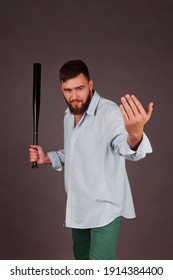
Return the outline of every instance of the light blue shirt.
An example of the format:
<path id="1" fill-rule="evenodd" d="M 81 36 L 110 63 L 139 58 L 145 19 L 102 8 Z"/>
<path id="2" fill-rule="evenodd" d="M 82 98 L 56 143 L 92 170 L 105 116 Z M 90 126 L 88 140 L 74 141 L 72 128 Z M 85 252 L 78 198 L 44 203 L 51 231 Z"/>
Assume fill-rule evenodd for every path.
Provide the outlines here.
<path id="1" fill-rule="evenodd" d="M 64 150 L 48 152 L 48 155 L 52 163 L 52 167 L 56 170 L 61 171 L 64 164 L 64 169 L 65 189 L 67 194 L 66 215 L 65 226 L 73 228 L 91 228 L 103 226 L 109 223 L 119 216 L 127 218 L 135 218 L 135 213 L 133 201 L 125 165 L 125 159 L 136 161 L 145 157 L 146 153 L 151 153 L 152 149 L 147 136 L 143 133 L 143 138 L 136 152 L 132 150 L 128 144 L 127 139 L 128 135 L 125 129 L 122 115 L 118 106 L 113 102 L 102 97 L 95 91 L 89 106 L 85 113 L 78 124 L 74 127 L 74 115 L 71 114 L 69 109 L 65 110 L 64 125 Z"/>

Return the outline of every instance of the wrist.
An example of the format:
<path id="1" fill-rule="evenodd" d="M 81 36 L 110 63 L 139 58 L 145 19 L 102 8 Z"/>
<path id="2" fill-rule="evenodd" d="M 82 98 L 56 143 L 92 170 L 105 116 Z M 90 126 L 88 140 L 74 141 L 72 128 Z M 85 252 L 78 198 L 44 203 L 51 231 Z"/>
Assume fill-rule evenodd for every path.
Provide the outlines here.
<path id="1" fill-rule="evenodd" d="M 139 145 L 140 145 L 141 142 L 143 137 L 143 132 L 142 134 L 136 135 L 130 135 L 129 133 L 128 138 L 127 140 L 129 145 L 132 150 L 137 150 Z"/>
<path id="2" fill-rule="evenodd" d="M 48 155 L 46 154 L 45 153 L 44 163 L 47 164 L 51 164 L 51 161 Z"/>

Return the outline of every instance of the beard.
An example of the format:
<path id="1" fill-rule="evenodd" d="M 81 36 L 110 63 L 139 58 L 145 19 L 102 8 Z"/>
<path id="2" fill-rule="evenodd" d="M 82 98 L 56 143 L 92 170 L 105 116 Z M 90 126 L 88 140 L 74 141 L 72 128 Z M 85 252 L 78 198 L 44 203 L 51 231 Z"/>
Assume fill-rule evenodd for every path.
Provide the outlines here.
<path id="1" fill-rule="evenodd" d="M 71 113 L 71 114 L 76 115 L 83 115 L 87 110 L 89 106 L 90 102 L 92 98 L 92 94 L 90 93 L 87 98 L 85 102 L 81 101 L 83 100 L 77 99 L 73 100 L 69 102 L 67 101 L 65 97 L 64 97 L 67 104 Z"/>

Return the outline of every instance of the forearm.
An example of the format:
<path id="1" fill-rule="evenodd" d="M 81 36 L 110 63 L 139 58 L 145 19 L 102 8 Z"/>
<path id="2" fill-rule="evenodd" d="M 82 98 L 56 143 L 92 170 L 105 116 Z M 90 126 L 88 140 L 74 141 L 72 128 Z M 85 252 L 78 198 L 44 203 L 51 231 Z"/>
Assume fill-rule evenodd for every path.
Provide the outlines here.
<path id="1" fill-rule="evenodd" d="M 122 134 L 117 137 L 111 142 L 111 146 L 115 154 L 117 154 L 123 157 L 128 160 L 136 161 L 141 159 L 145 157 L 147 153 L 151 153 L 152 152 L 152 148 L 149 140 L 147 136 L 143 133 L 141 141 L 137 144 L 136 149 L 132 148 L 131 147 L 128 142 L 128 134 Z M 133 143 L 134 145 L 134 142 Z"/>
<path id="2" fill-rule="evenodd" d="M 53 168 L 58 171 L 61 171 L 65 161 L 65 157 L 64 150 L 59 150 L 58 152 L 52 151 L 48 152 L 47 155 L 49 158 Z"/>

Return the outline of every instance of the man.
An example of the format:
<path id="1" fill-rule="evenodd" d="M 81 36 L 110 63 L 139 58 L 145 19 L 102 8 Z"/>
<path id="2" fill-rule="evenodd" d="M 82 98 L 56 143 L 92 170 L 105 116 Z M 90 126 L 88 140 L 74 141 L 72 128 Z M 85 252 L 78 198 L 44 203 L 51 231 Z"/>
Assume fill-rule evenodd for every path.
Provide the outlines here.
<path id="1" fill-rule="evenodd" d="M 111 260 L 115 259 L 116 245 L 121 221 L 121 217 L 130 218 L 134 218 L 135 214 L 133 202 L 125 166 L 125 159 L 131 160 L 135 161 L 145 157 L 146 153 L 151 153 L 152 149 L 148 139 L 144 132 L 144 127 L 150 118 L 153 110 L 153 102 L 148 105 L 147 113 L 134 95 L 127 95 L 121 98 L 122 103 L 119 108 L 116 104 L 111 101 L 101 97 L 94 89 L 93 82 L 90 78 L 86 64 L 80 60 L 74 60 L 66 62 L 61 68 L 59 74 L 60 82 L 60 86 L 69 108 L 65 111 L 64 124 L 64 149 L 62 150 L 45 153 L 42 147 L 34 145 L 30 146 L 30 162 L 36 161 L 40 164 L 51 164 L 55 170 L 61 171 L 63 166 L 65 167 L 65 189 L 67 194 L 66 215 L 65 226 L 72 228 L 73 248 L 74 255 L 76 259 L 104 260 L 108 259 Z"/>

